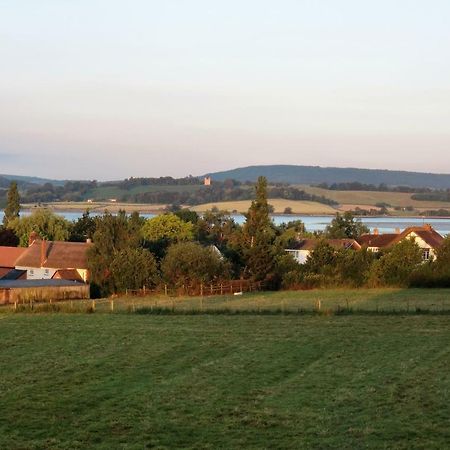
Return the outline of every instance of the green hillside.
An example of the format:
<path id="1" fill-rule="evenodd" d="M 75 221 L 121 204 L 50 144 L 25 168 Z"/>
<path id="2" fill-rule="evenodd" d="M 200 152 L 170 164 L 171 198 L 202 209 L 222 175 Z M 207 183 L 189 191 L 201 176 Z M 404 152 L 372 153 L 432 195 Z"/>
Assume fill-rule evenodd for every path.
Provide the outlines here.
<path id="1" fill-rule="evenodd" d="M 383 183 L 390 186 L 397 186 L 401 185 L 415 187 L 427 187 L 439 189 L 445 189 L 450 188 L 450 174 L 440 174 L 400 171 L 368 169 L 308 166 L 284 165 L 268 165 L 264 166 L 251 166 L 224 171 L 211 173 L 212 178 L 218 180 L 233 179 L 244 182 L 247 181 L 256 181 L 259 175 L 267 177 L 270 182 L 282 182 L 292 184 L 307 184 L 357 182 L 368 184 L 378 184 Z"/>

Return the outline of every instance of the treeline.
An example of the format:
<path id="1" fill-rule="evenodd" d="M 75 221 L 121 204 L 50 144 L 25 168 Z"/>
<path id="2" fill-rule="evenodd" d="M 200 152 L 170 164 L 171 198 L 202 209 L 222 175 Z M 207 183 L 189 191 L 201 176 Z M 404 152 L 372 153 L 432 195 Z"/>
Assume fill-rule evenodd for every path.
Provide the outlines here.
<path id="1" fill-rule="evenodd" d="M 411 196 L 412 199 L 422 201 L 435 201 L 450 202 L 450 189 L 446 189 L 448 190 L 440 190 L 432 191 L 425 193 L 418 193 Z"/>
<path id="2" fill-rule="evenodd" d="M 167 191 L 145 192 L 126 194 L 121 197 L 123 201 L 138 203 L 175 204 L 196 205 L 200 204 L 230 201 L 251 200 L 253 197 L 253 190 L 247 186 L 234 185 L 224 182 L 222 183 L 216 183 L 203 189 L 199 189 L 192 192 L 188 191 Z M 333 206 L 339 204 L 335 201 L 325 197 L 307 193 L 300 189 L 293 187 L 278 186 L 268 187 L 268 194 L 269 198 L 277 198 L 293 200 L 313 201 Z"/>
<path id="3" fill-rule="evenodd" d="M 166 177 L 151 178 L 135 177 L 131 177 L 122 181 L 114 183 L 103 183 L 103 185 L 110 185 L 118 187 L 122 189 L 128 190 L 138 186 L 176 186 L 197 185 L 201 185 L 204 183 L 200 178 L 191 176 L 180 178 L 175 178 L 168 176 Z"/>
<path id="4" fill-rule="evenodd" d="M 97 181 L 71 181 L 67 182 L 62 186 L 56 186 L 50 183 L 46 183 L 42 185 L 34 185 L 28 188 L 24 191 L 22 191 L 21 197 L 23 202 L 28 203 L 53 202 L 54 201 L 83 201 L 87 193 L 98 186 Z"/>
<path id="5" fill-rule="evenodd" d="M 381 183 L 377 185 L 373 184 L 368 184 L 357 182 L 342 182 L 340 183 L 331 183 L 333 184 L 323 183 L 317 184 L 314 186 L 324 189 L 328 190 L 349 191 L 367 191 L 388 192 L 411 193 L 430 193 L 435 191 L 430 188 L 415 188 L 408 186 L 388 186 L 387 184 Z"/>

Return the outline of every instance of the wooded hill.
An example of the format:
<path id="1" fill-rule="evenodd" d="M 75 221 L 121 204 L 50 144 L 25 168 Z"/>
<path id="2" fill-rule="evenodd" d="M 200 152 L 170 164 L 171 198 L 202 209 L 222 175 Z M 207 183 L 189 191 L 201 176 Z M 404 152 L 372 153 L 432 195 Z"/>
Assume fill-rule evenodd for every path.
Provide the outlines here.
<path id="1" fill-rule="evenodd" d="M 377 185 L 381 183 L 390 186 L 407 186 L 421 188 L 445 189 L 450 188 L 450 174 L 441 174 L 401 171 L 369 169 L 325 167 L 313 166 L 279 165 L 261 165 L 233 169 L 225 171 L 210 173 L 213 180 L 222 181 L 228 179 L 232 179 L 243 182 L 248 181 L 254 182 L 260 176 L 265 176 L 272 183 L 279 182 L 293 184 L 347 183 L 354 182 Z"/>

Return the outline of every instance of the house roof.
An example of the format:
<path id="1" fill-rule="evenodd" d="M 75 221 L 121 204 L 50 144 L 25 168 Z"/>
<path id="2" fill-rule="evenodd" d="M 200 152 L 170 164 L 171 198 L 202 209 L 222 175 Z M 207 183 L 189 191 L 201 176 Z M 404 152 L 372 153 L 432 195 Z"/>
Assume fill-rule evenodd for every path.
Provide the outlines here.
<path id="1" fill-rule="evenodd" d="M 59 279 L 77 281 L 83 282 L 84 281 L 76 269 L 61 269 L 56 271 L 52 278 L 53 279 Z"/>
<path id="2" fill-rule="evenodd" d="M 399 234 L 395 233 L 388 233 L 386 234 L 366 234 L 359 237 L 358 241 L 361 246 L 374 247 L 381 248 L 386 247 L 392 244 L 394 240 L 398 238 Z"/>
<path id="3" fill-rule="evenodd" d="M 22 279 L 22 278 L 26 279 L 26 270 L 10 269 L 8 272 L 1 277 L 1 280 L 15 280 Z"/>
<path id="4" fill-rule="evenodd" d="M 41 268 L 39 267 L 58 269 L 87 269 L 87 251 L 92 244 L 88 243 L 53 241 L 47 241 L 35 240 L 16 261 L 16 267 L 26 267 Z"/>
<path id="5" fill-rule="evenodd" d="M 57 279 L 59 280 L 51 279 L 25 280 L 0 280 L 0 289 L 21 288 L 28 288 L 45 287 L 56 286 L 54 287 L 63 286 L 80 286 L 84 284 L 76 281 Z"/>
<path id="6" fill-rule="evenodd" d="M 350 248 L 355 249 L 360 249 L 361 247 L 358 242 L 353 239 L 327 239 L 326 242 L 330 245 L 337 250 L 342 249 L 346 249 Z M 316 239 L 312 239 L 306 238 L 308 239 L 302 239 L 297 241 L 289 247 L 289 250 L 310 250 L 308 251 L 314 250 L 320 241 L 320 240 Z"/>
<path id="7" fill-rule="evenodd" d="M 27 249 L 20 247 L 12 247 L 0 246 L 0 267 L 14 268 L 18 259 Z"/>
<path id="8" fill-rule="evenodd" d="M 395 244 L 408 237 L 412 233 L 414 233 L 424 240 L 431 248 L 438 248 L 445 239 L 440 234 L 429 225 L 425 225 L 420 227 L 408 227 L 402 233 L 388 234 L 369 234 L 363 235 L 357 240 L 362 246 L 384 248 L 388 247 Z"/>

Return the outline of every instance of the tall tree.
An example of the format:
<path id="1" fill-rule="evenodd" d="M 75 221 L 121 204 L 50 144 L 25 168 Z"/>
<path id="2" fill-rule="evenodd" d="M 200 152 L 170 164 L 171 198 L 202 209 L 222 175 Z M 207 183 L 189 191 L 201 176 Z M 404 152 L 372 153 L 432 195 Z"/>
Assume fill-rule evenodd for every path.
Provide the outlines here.
<path id="1" fill-rule="evenodd" d="M 12 220 L 19 218 L 20 212 L 20 196 L 18 190 L 17 183 L 14 181 L 12 181 L 9 188 L 7 198 L 7 203 L 6 207 L 4 211 L 3 224 L 7 228 L 9 224 Z"/>
<path id="2" fill-rule="evenodd" d="M 274 228 L 269 215 L 269 206 L 267 200 L 267 179 L 264 177 L 259 177 L 255 189 L 256 193 L 256 197 L 252 202 L 250 207 L 246 215 L 246 221 L 243 227 L 243 231 L 242 235 L 243 241 L 243 254 L 246 265 L 245 269 L 246 275 L 255 280 L 268 280 L 273 273 L 274 265 L 274 253 L 275 249 L 273 243 L 275 236 Z"/>

